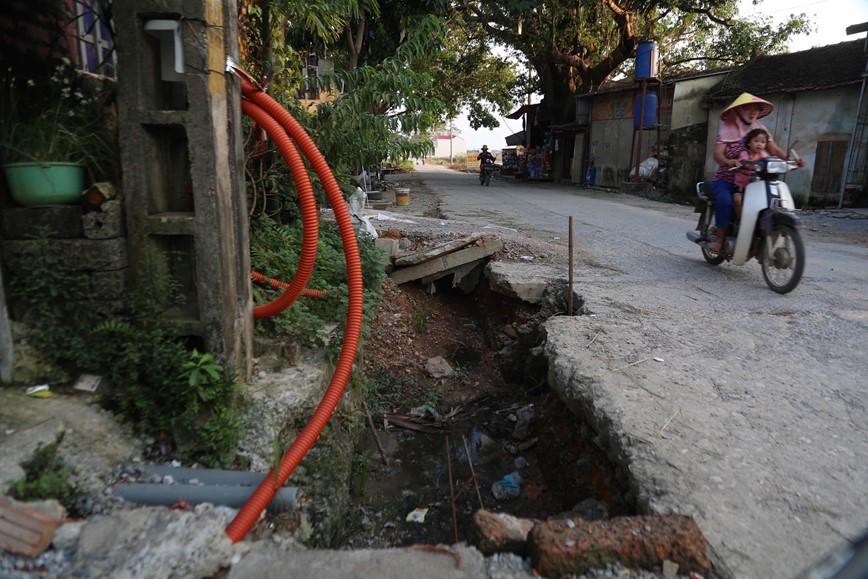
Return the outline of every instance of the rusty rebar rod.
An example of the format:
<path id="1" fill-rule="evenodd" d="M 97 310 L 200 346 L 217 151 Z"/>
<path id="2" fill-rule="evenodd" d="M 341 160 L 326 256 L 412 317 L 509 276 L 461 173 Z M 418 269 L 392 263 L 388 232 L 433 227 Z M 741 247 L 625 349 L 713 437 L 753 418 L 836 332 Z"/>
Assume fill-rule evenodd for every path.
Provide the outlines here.
<path id="1" fill-rule="evenodd" d="M 450 500 L 455 542 L 457 545 L 459 542 L 457 520 L 456 504 L 451 465 L 451 461 L 449 441 L 448 435 L 445 435 L 446 453 L 446 457 L 448 472 L 449 485 L 451 501 Z"/>
<path id="2" fill-rule="evenodd" d="M 376 430 L 372 417 L 367 406 L 365 402 L 362 402 L 362 406 L 366 415 L 368 422 L 375 440 L 375 442 L 381 455 L 383 461 L 386 466 L 388 466 L 389 462 Z"/>
<path id="3" fill-rule="evenodd" d="M 482 500 L 481 495 L 478 484 L 478 480 L 475 472 L 469 449 L 466 438 L 463 434 L 462 438 L 471 474 L 473 483 L 476 491 L 481 509 L 485 508 Z"/>

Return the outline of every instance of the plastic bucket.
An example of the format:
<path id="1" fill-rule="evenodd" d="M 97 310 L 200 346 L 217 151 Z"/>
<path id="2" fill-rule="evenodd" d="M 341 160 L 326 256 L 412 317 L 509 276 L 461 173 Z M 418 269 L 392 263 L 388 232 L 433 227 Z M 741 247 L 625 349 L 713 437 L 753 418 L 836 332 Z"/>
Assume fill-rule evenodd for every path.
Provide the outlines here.
<path id="1" fill-rule="evenodd" d="M 85 175 L 84 166 L 72 163 L 15 163 L 3 165 L 12 198 L 18 204 L 27 207 L 74 204 L 80 201 Z"/>
<path id="2" fill-rule="evenodd" d="M 405 206 L 409 205 L 409 196 L 410 190 L 407 188 L 396 188 L 396 200 L 395 202 L 396 206 Z"/>

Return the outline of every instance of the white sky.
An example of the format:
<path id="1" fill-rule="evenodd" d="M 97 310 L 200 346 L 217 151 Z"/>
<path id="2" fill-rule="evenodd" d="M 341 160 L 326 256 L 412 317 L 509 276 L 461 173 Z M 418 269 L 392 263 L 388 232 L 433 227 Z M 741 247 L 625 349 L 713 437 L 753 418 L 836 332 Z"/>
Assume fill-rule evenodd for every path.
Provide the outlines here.
<path id="1" fill-rule="evenodd" d="M 865 37 L 865 32 L 848 36 L 845 31 L 848 26 L 868 22 L 868 0 L 760 0 L 756 7 L 751 0 L 740 0 L 740 10 L 742 15 L 765 14 L 771 17 L 774 22 L 784 21 L 789 14 L 805 13 L 816 27 L 815 33 L 808 35 L 800 35 L 791 40 L 789 47 L 792 52 L 853 40 Z M 454 127 L 466 141 L 468 150 L 479 149 L 484 143 L 494 150 L 498 150 L 505 146 L 505 137 L 522 129 L 522 119 L 515 120 L 499 118 L 501 126 L 493 131 L 486 130 L 474 131 L 470 127 L 465 115 L 456 119 Z"/>

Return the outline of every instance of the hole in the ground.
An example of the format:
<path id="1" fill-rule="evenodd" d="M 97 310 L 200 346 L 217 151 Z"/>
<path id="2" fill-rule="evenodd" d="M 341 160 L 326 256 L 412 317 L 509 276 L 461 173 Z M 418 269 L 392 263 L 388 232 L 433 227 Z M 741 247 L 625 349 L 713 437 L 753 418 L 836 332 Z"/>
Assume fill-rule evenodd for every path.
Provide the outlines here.
<path id="1" fill-rule="evenodd" d="M 354 498 L 341 546 L 351 548 L 370 548 L 468 541 L 472 517 L 478 508 L 541 520 L 569 513 L 590 519 L 632 514 L 636 511 L 627 499 L 625 478 L 592 441 L 592 431 L 547 388 L 547 364 L 542 352 L 540 323 L 557 312 L 561 298 L 548 296 L 538 308 L 491 291 L 485 283 L 468 295 L 438 285 L 433 293 L 411 283 L 387 289 L 383 307 L 372 327 L 373 340 L 366 344 L 365 363 L 370 382 L 366 396 L 378 424 L 395 419 L 387 432 L 379 431 L 379 444 L 368 430 L 357 452 Z M 440 356 L 452 366 L 452 375 L 432 375 L 425 362 Z M 563 296 L 564 292 L 555 287 L 548 293 Z M 393 346 L 401 342 L 399 354 Z"/>

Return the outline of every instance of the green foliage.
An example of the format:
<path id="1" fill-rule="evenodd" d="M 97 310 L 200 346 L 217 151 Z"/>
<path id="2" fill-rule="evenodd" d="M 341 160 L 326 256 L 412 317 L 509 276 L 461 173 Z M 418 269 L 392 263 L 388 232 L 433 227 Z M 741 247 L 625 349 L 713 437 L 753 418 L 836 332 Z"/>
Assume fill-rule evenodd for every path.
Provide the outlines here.
<path id="1" fill-rule="evenodd" d="M 300 297 L 293 305 L 277 316 L 261 320 L 257 325 L 257 330 L 269 335 L 285 335 L 297 338 L 308 344 L 321 347 L 328 345 L 330 336 L 323 333 L 324 328 L 333 325 L 342 330 L 346 322 L 348 297 L 346 263 L 341 236 L 336 223 L 328 221 L 320 223 L 315 267 L 306 287 L 325 291 L 327 295 L 319 298 Z M 282 226 L 267 218 L 254 219 L 251 225 L 251 264 L 253 269 L 267 276 L 289 282 L 297 269 L 302 249 L 303 229 L 300 222 Z M 362 234 L 357 237 L 362 273 L 363 295 L 363 310 L 366 321 L 373 314 L 373 310 L 381 295 L 385 271 L 374 243 L 369 236 Z M 254 293 L 258 304 L 276 299 L 277 293 L 269 289 L 255 288 Z"/>
<path id="2" fill-rule="evenodd" d="M 182 365 L 183 370 L 188 376 L 188 382 L 190 387 L 197 392 L 203 403 L 214 399 L 213 391 L 208 386 L 219 381 L 223 372 L 223 367 L 217 363 L 213 354 L 207 353 L 199 353 L 195 347 L 190 355 L 190 360 L 186 362 Z"/>
<path id="3" fill-rule="evenodd" d="M 27 310 L 27 318 L 35 320 L 29 336 L 36 347 L 55 362 L 67 368 L 104 375 L 112 385 L 103 395 L 103 404 L 127 417 L 138 430 L 153 436 L 169 433 L 184 446 L 188 455 L 210 465 L 229 465 L 241 434 L 237 397 L 238 385 L 234 371 L 222 367 L 211 354 L 188 351 L 184 340 L 165 317 L 166 308 L 178 301 L 177 284 L 166 274 L 167 268 L 162 261 L 153 259 L 141 278 L 149 282 L 135 286 L 128 296 L 122 313 L 114 318 L 100 315 L 85 287 L 76 287 L 75 280 L 47 249 L 34 254 L 26 263 L 26 268 L 10 280 L 10 296 L 14 302 Z"/>
<path id="4" fill-rule="evenodd" d="M 581 0 L 543 5 L 523 0 L 506 0 L 498 3 L 471 3 L 462 11 L 464 26 L 520 55 L 522 60 L 532 69 L 536 80 L 527 83 L 528 90 L 543 93 L 551 106 L 557 107 L 555 122 L 571 118 L 572 108 L 570 96 L 595 89 L 616 73 L 631 74 L 637 44 L 641 40 L 654 40 L 660 45 L 663 62 L 662 72 L 687 68 L 716 68 L 741 62 L 758 54 L 781 51 L 790 36 L 811 31 L 804 15 L 792 16 L 781 28 L 771 26 L 769 17 L 753 14 L 740 19 L 737 0 L 705 0 L 689 4 L 672 0 L 615 0 L 603 3 L 589 3 Z"/>
<path id="5" fill-rule="evenodd" d="M 57 454 L 57 449 L 63 438 L 63 432 L 57 436 L 54 443 L 44 445 L 40 443 L 30 459 L 20 464 L 25 472 L 22 477 L 11 485 L 8 492 L 14 498 L 25 502 L 49 499 L 56 499 L 65 505 L 69 504 L 76 493 L 68 481 L 68 472 L 66 467 L 58 463 Z"/>

